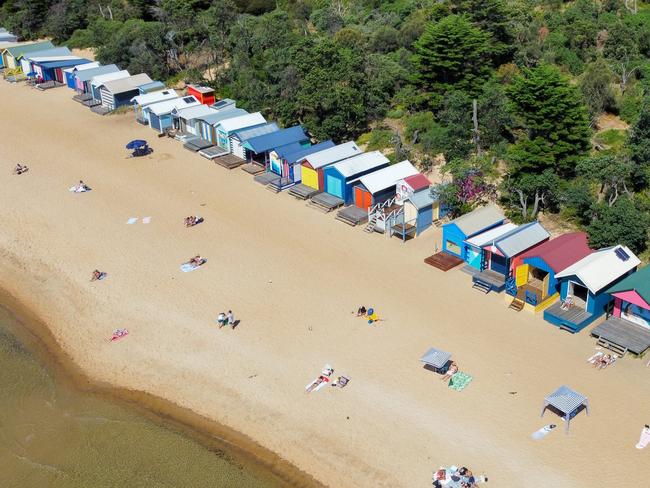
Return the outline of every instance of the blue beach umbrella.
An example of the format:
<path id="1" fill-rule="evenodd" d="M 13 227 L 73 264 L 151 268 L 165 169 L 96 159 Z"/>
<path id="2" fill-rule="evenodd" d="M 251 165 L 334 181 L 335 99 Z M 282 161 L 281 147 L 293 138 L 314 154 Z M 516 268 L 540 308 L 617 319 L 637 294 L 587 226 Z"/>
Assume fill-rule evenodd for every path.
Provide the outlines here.
<path id="1" fill-rule="evenodd" d="M 126 148 L 132 150 L 139 149 L 146 146 L 147 142 L 143 140 L 133 140 L 126 145 Z"/>
<path id="2" fill-rule="evenodd" d="M 29 72 L 26 76 L 29 78 L 34 77 L 36 77 L 37 73 L 33 71 Z"/>

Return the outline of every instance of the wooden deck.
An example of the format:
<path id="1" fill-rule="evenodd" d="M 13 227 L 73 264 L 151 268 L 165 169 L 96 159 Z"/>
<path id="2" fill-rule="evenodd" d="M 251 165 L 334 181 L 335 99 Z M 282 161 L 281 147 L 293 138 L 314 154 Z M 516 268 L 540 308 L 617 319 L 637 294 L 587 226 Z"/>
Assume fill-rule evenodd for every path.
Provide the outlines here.
<path id="1" fill-rule="evenodd" d="M 344 205 L 345 201 L 328 193 L 323 192 L 315 195 L 310 199 L 309 206 L 318 210 L 328 213 Z"/>
<path id="2" fill-rule="evenodd" d="M 91 98 L 80 103 L 83 105 L 90 108 L 101 105 L 101 101 Z"/>
<path id="3" fill-rule="evenodd" d="M 280 177 L 269 183 L 266 187 L 266 189 L 275 193 L 279 193 L 284 190 L 290 188 L 295 185 L 294 181 L 288 178 Z"/>
<path id="4" fill-rule="evenodd" d="M 107 107 L 105 107 L 100 104 L 101 105 L 95 105 L 90 107 L 90 110 L 95 113 L 99 115 L 104 116 L 112 112 L 112 110 Z"/>
<path id="5" fill-rule="evenodd" d="M 604 322 L 596 327 L 591 331 L 591 335 L 622 348 L 637 355 L 643 354 L 650 346 L 650 329 L 621 318 L 612 316 Z"/>
<path id="6" fill-rule="evenodd" d="M 74 101 L 81 103 L 91 100 L 93 98 L 91 94 L 87 93 L 81 93 L 83 94 L 79 94 L 72 97 Z"/>
<path id="7" fill-rule="evenodd" d="M 227 155 L 228 151 L 218 146 L 214 146 L 204 149 L 198 151 L 201 156 L 207 159 L 212 160 L 219 157 Z"/>
<path id="8" fill-rule="evenodd" d="M 202 138 L 197 136 L 197 137 L 186 140 L 186 141 L 183 145 L 184 148 L 193 152 L 197 152 L 201 150 L 207 149 L 215 145 L 213 143 Z"/>
<path id="9" fill-rule="evenodd" d="M 415 237 L 417 233 L 417 227 L 411 224 L 398 223 L 392 226 L 392 235 L 396 235 L 401 238 L 404 242 Z"/>
<path id="10" fill-rule="evenodd" d="M 257 175 L 261 173 L 265 172 L 265 167 L 262 165 L 258 163 L 254 162 L 248 162 L 250 163 L 243 164 L 241 167 L 242 170 L 252 175 Z"/>
<path id="11" fill-rule="evenodd" d="M 50 80 L 42 83 L 37 84 L 36 87 L 39 90 L 43 91 L 59 87 L 65 86 L 65 84 L 54 80 Z"/>
<path id="12" fill-rule="evenodd" d="M 320 191 L 301 183 L 294 186 L 289 190 L 289 194 L 297 198 L 302 200 L 306 200 L 310 198 L 320 192 Z"/>
<path id="13" fill-rule="evenodd" d="M 544 318 L 551 323 L 571 332 L 577 332 L 586 326 L 594 320 L 594 316 L 590 312 L 586 311 L 582 303 L 577 303 L 566 310 L 561 310 L 562 302 L 558 301 L 544 311 Z"/>
<path id="14" fill-rule="evenodd" d="M 254 177 L 254 181 L 265 186 L 266 186 L 272 182 L 280 179 L 280 176 L 272 172 L 265 172 Z"/>
<path id="15" fill-rule="evenodd" d="M 430 265 L 445 272 L 458 266 L 464 262 L 463 260 L 451 254 L 444 252 L 439 252 L 424 259 L 425 263 Z"/>
<path id="16" fill-rule="evenodd" d="M 345 207 L 337 212 L 335 219 L 345 223 L 351 226 L 359 225 L 368 221 L 368 215 L 366 211 L 355 206 L 351 205 L 352 206 Z"/>
<path id="17" fill-rule="evenodd" d="M 487 293 L 490 291 L 494 291 L 499 292 L 505 289 L 506 276 L 502 274 L 488 269 L 479 272 L 473 276 L 472 280 L 475 288 L 479 288 Z"/>
<path id="18" fill-rule="evenodd" d="M 216 163 L 228 169 L 234 169 L 240 166 L 246 162 L 242 159 L 232 154 L 228 154 L 215 159 Z"/>

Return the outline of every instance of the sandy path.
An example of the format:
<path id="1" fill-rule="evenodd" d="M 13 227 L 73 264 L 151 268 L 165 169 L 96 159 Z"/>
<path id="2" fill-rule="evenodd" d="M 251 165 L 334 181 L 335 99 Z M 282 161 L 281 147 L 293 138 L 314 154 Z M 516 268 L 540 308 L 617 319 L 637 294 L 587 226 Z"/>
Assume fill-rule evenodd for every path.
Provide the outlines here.
<path id="1" fill-rule="evenodd" d="M 157 139 L 152 131 L 134 123 L 132 115 L 98 117 L 71 100 L 72 92 L 66 88 L 44 92 L 0 82 L 2 114 L 0 148 L 0 284 L 43 317 L 65 349 L 94 379 L 159 395 L 241 431 L 331 486 L 404 487 L 430 486 L 431 471 L 440 464 L 463 464 L 490 475 L 490 485 L 501 487 L 549 487 L 634 486 L 650 476 L 649 452 L 633 449 L 642 425 L 650 421 L 650 372 L 641 362 L 627 357 L 608 370 L 597 372 L 586 363 L 595 346 L 586 332 L 570 337 L 531 315 L 507 310 L 503 297 L 472 291 L 468 275 L 455 271 L 444 274 L 423 264 L 439 230 L 407 244 L 350 228 L 284 195 L 268 193 L 241 170 L 230 172 L 184 150 L 177 141 Z M 529 440 L 530 433 L 547 423 L 559 421 L 551 414 L 538 418 L 544 395 L 566 383 L 590 397 L 592 415 L 575 418 L 569 437 L 558 430 L 538 444 Z M 463 393 L 449 390 L 417 360 L 430 345 L 452 351 L 461 368 L 475 377 Z M 327 361 L 353 378 L 346 390 L 329 388 L 309 396 L 302 390 Z M 156 152 L 147 159 L 125 159 L 124 144 L 135 137 L 150 140 Z M 386 321 L 372 328 L 349 313 L 360 304 L 375 306 Z M 237 330 L 217 330 L 213 322 L 218 312 L 231 307 L 242 321 Z M 177 266 L 198 252 L 210 261 L 201 269 L 185 275 Z M 105 343 L 112 329 L 127 326 L 132 335 L 117 344 Z M 192 213 L 205 216 L 205 224 L 185 230 L 181 218 Z M 94 189 L 88 194 L 70 194 L 66 189 L 81 178 Z M 92 284 L 87 281 L 95 266 L 110 273 L 107 281 Z M 26 162 L 32 169 L 23 177 L 10 175 L 15 162 Z M 124 225 L 130 216 L 153 216 L 152 224 Z"/>

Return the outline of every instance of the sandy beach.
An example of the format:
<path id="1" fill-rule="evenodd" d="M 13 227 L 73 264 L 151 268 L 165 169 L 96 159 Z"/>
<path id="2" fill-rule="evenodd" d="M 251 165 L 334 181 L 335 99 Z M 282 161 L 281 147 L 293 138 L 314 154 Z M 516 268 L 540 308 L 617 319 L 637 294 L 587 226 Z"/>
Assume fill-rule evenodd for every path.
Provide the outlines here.
<path id="1" fill-rule="evenodd" d="M 650 423 L 650 370 L 643 361 L 625 357 L 606 370 L 597 371 L 586 361 L 596 350 L 587 330 L 573 336 L 556 329 L 537 316 L 509 311 L 502 296 L 472 291 L 470 277 L 456 269 L 445 274 L 423 263 L 441 237 L 438 229 L 406 244 L 344 225 L 285 194 L 273 195 L 241 170 L 228 171 L 182 148 L 180 144 L 135 123 L 132 113 L 101 118 L 71 99 L 74 93 L 65 87 L 45 92 L 1 82 L 0 91 L 2 112 L 0 150 L 0 285 L 43 322 L 64 351 L 93 381 L 160 397 L 247 436 L 328 487 L 429 487 L 432 471 L 440 465 L 465 465 L 489 476 L 489 487 L 635 487 L 650 477 L 649 452 L 634 449 L 643 424 Z M 565 436 L 561 420 L 550 412 L 540 419 L 543 398 L 564 383 L 589 397 L 592 415 L 579 414 Z M 451 351 L 461 369 L 475 378 L 463 392 L 453 391 L 417 361 L 429 346 Z M 309 395 L 303 390 L 327 362 L 353 379 L 345 389 L 328 388 Z M 126 142 L 136 138 L 147 139 L 156 152 L 145 158 L 127 159 Z M 350 313 L 362 304 L 375 307 L 383 321 L 372 327 Z M 235 330 L 216 328 L 215 316 L 230 307 L 241 322 Z M 198 253 L 209 261 L 193 273 L 180 273 L 179 265 Z M 551 422 L 561 427 L 541 442 L 530 441 L 530 433 Z M 66 190 L 82 178 L 93 191 L 76 195 Z M 115 328 L 127 328 L 131 334 L 117 343 L 106 342 Z M 206 218 L 203 224 L 187 230 L 182 218 L 194 214 Z M 88 282 L 95 267 L 109 273 L 106 281 Z M 18 161 L 31 167 L 25 176 L 11 175 Z M 149 224 L 126 225 L 127 218 L 152 216 Z"/>

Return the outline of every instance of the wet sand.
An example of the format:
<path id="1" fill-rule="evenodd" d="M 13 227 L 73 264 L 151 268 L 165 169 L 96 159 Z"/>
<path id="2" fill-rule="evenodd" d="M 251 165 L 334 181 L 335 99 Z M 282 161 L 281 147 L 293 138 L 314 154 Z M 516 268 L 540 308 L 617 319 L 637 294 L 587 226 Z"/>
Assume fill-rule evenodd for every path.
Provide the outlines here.
<path id="1" fill-rule="evenodd" d="M 0 82 L 3 124 L 0 163 L 0 285 L 47 327 L 53 339 L 93 384 L 108 385 L 120 394 L 130 390 L 155 397 L 236 431 L 328 486 L 429 486 L 432 470 L 440 465 L 466 465 L 490 476 L 490 485 L 509 487 L 584 487 L 599 485 L 633 486 L 650 475 L 647 453 L 633 448 L 650 412 L 650 372 L 640 360 L 625 358 L 606 371 L 595 371 L 586 361 L 596 346 L 586 330 L 575 337 L 559 331 L 536 316 L 509 311 L 502 297 L 472 291 L 469 277 L 457 270 L 445 274 L 421 263 L 440 239 L 438 229 L 406 244 L 345 226 L 284 194 L 269 193 L 240 170 L 229 172 L 136 124 L 131 114 L 100 118 L 72 100 L 73 92 L 64 87 L 44 93 Z M 532 442 L 528 436 L 544 424 L 562 422 L 550 413 L 539 417 L 544 396 L 565 383 L 589 397 L 592 413 L 575 418 L 568 437 L 559 429 L 541 442 Z M 452 351 L 461 369 L 475 378 L 463 392 L 451 391 L 417 360 L 431 346 Z M 303 389 L 327 362 L 353 379 L 346 389 L 328 388 L 307 396 Z M 125 143 L 134 138 L 148 139 L 156 152 L 144 159 L 126 159 Z M 351 314 L 361 304 L 374 306 L 384 320 L 373 328 Z M 230 307 L 241 321 L 236 330 L 218 330 L 213 321 L 219 312 Z M 177 267 L 197 252 L 209 260 L 203 268 L 184 275 Z M 127 327 L 131 335 L 115 344 L 106 342 L 113 328 Z M 182 219 L 191 213 L 203 216 L 206 222 L 192 229 L 183 228 Z M 87 194 L 71 194 L 66 190 L 81 178 L 94 189 Z M 88 281 L 95 267 L 108 272 L 108 280 L 93 284 Z M 30 173 L 16 178 L 10 171 L 18 161 L 30 165 Z M 125 225 L 127 218 L 153 216 L 150 224 Z M 158 409 L 175 416 L 181 411 L 162 406 Z"/>

